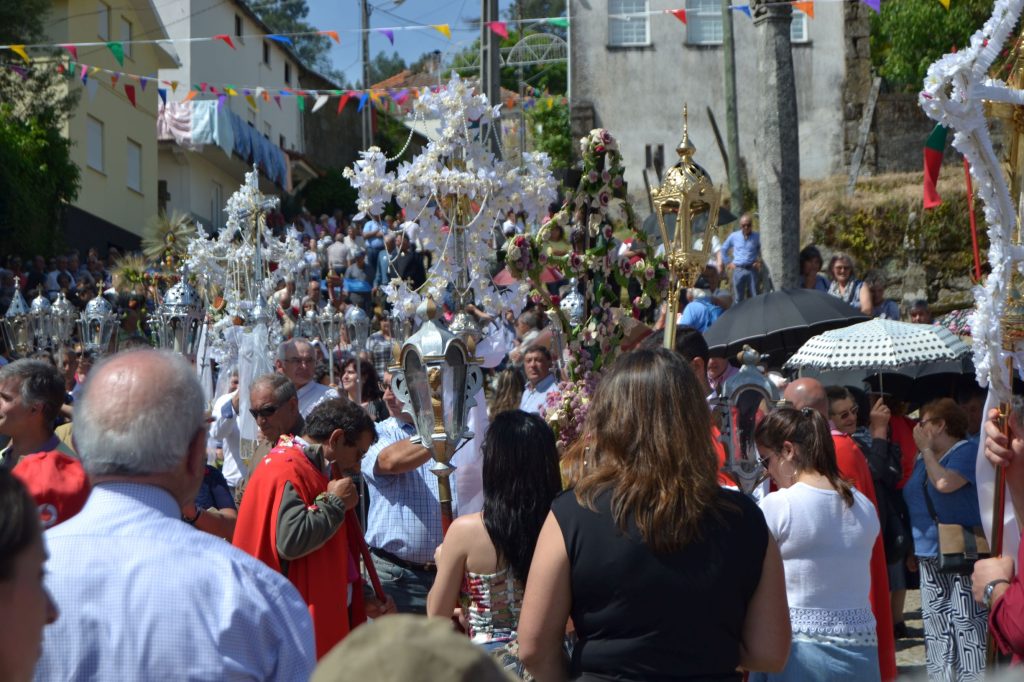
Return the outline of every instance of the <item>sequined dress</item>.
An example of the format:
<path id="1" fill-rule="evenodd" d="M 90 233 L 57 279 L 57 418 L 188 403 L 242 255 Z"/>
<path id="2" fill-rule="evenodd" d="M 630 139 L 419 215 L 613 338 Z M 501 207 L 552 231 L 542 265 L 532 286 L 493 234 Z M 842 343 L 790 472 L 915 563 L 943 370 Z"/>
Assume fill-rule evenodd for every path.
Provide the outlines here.
<path id="1" fill-rule="evenodd" d="M 514 641 L 523 598 L 523 586 L 513 578 L 508 567 L 492 574 L 465 573 L 460 591 L 460 604 L 467 622 L 471 640 L 478 644 L 500 643 Z"/>

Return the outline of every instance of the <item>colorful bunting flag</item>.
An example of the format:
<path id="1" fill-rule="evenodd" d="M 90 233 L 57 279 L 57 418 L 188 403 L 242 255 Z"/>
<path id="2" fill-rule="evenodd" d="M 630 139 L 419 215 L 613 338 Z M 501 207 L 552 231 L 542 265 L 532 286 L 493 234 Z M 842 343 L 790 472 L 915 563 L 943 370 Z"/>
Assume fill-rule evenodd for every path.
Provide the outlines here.
<path id="1" fill-rule="evenodd" d="M 923 205 L 925 209 L 931 209 L 941 205 L 942 201 L 937 192 L 937 182 L 945 150 L 947 134 L 947 129 L 939 123 L 928 136 L 924 150 L 924 168 Z"/>
<path id="2" fill-rule="evenodd" d="M 255 98 L 251 95 L 245 95 L 245 98 L 249 105 L 253 110 L 257 109 L 257 106 Z"/>
<path id="3" fill-rule="evenodd" d="M 678 9 L 676 10 L 670 10 L 670 13 L 680 20 L 683 24 L 687 24 L 686 9 Z"/>
<path id="4" fill-rule="evenodd" d="M 222 108 L 227 98 L 227 96 L 223 94 L 217 96 L 217 111 L 219 112 Z"/>
<path id="5" fill-rule="evenodd" d="M 377 29 L 377 31 L 387 37 L 390 43 L 394 46 L 394 32 L 389 29 Z"/>
<path id="6" fill-rule="evenodd" d="M 278 94 L 273 97 L 280 110 L 281 106 L 281 98 Z"/>
<path id="7" fill-rule="evenodd" d="M 329 96 L 325 94 L 320 94 L 316 99 L 315 103 L 312 109 L 312 113 L 316 112 L 326 104 L 329 99 Z"/>
<path id="8" fill-rule="evenodd" d="M 743 13 L 749 17 L 747 18 L 752 18 L 752 16 L 749 4 L 747 5 L 734 5 L 731 7 L 734 11 L 738 11 Z"/>
<path id="9" fill-rule="evenodd" d="M 346 92 L 339 100 L 339 101 L 336 113 L 340 115 L 340 114 L 349 100 L 352 96 L 352 92 Z"/>
<path id="10" fill-rule="evenodd" d="M 136 98 L 135 87 L 129 84 L 125 84 L 124 89 L 127 96 L 133 107 L 136 107 Z"/>
<path id="11" fill-rule="evenodd" d="M 340 44 L 340 40 L 338 32 L 333 30 L 327 30 L 319 32 L 324 35 L 327 35 L 333 39 L 335 43 Z"/>
<path id="12" fill-rule="evenodd" d="M 233 42 L 231 38 L 228 34 L 218 34 L 213 37 L 214 39 L 224 41 L 232 50 L 237 49 Z"/>
<path id="13" fill-rule="evenodd" d="M 362 111 L 369 97 L 369 93 L 363 92 L 360 96 L 359 103 L 357 109 L 358 113 Z"/>
<path id="14" fill-rule="evenodd" d="M 158 94 L 160 98 L 165 106 L 167 102 L 167 90 L 162 88 L 158 88 Z"/>
<path id="15" fill-rule="evenodd" d="M 289 37 L 281 35 L 275 34 L 268 34 L 266 38 L 282 44 L 286 45 L 290 47 L 294 47 L 294 43 Z"/>
<path id="16" fill-rule="evenodd" d="M 296 97 L 297 107 L 299 112 L 305 112 L 305 95 L 299 95 Z"/>
<path id="17" fill-rule="evenodd" d="M 139 80 L 140 86 L 142 91 L 144 92 L 147 84 L 150 79 L 151 78 L 145 77 L 141 77 L 140 75 Z"/>
<path id="18" fill-rule="evenodd" d="M 880 13 L 880 4 L 881 0 L 863 0 L 864 3 L 876 13 Z"/>
<path id="19" fill-rule="evenodd" d="M 28 79 L 28 70 L 24 68 L 19 66 L 12 65 L 8 67 L 17 73 L 21 78 L 24 81 Z"/>
<path id="20" fill-rule="evenodd" d="M 64 44 L 59 46 L 68 51 L 74 60 L 77 61 L 78 59 L 77 47 L 74 45 Z"/>
<path id="21" fill-rule="evenodd" d="M 555 18 L 550 18 L 546 20 L 546 23 L 553 26 L 561 28 L 568 28 L 569 24 L 569 19 L 562 17 Z"/>
<path id="22" fill-rule="evenodd" d="M 183 100 L 183 102 L 187 102 L 192 100 L 197 96 L 199 91 L 195 90 L 190 90 L 186 95 Z"/>
<path id="23" fill-rule="evenodd" d="M 793 8 L 802 12 L 812 19 L 814 18 L 814 4 L 813 0 L 805 0 L 807 1 L 793 2 Z"/>
<path id="24" fill-rule="evenodd" d="M 88 65 L 81 65 L 81 73 L 80 78 L 84 86 L 87 82 L 88 76 Z"/>
<path id="25" fill-rule="evenodd" d="M 119 41 L 112 41 L 105 44 L 110 50 L 119 64 L 119 65 L 123 66 L 124 62 L 124 50 L 123 43 Z"/>
<path id="26" fill-rule="evenodd" d="M 179 84 L 179 81 L 173 80 L 170 84 L 172 92 L 176 92 L 176 90 Z"/>
<path id="27" fill-rule="evenodd" d="M 433 28 L 450 40 L 451 38 L 451 30 L 449 24 L 436 24 L 432 25 L 432 29 Z"/>
<path id="28" fill-rule="evenodd" d="M 14 52 L 18 55 L 27 63 L 32 63 L 25 49 L 25 45 L 10 45 L 9 49 Z"/>
<path id="29" fill-rule="evenodd" d="M 237 91 L 233 86 L 227 85 L 229 86 L 225 86 L 225 90 L 228 95 L 231 96 L 237 96 Z"/>
<path id="30" fill-rule="evenodd" d="M 942 4 L 944 8 L 948 11 L 950 6 L 950 0 L 939 0 L 940 4 Z"/>
<path id="31" fill-rule="evenodd" d="M 120 77 L 120 73 L 119 72 L 115 72 L 111 74 L 111 84 L 112 88 L 116 88 L 118 82 Z"/>
<path id="32" fill-rule="evenodd" d="M 504 39 L 507 39 L 509 34 L 508 33 L 507 26 L 505 22 L 497 21 L 492 21 L 487 23 L 490 30 Z"/>
<path id="33" fill-rule="evenodd" d="M 204 93 L 207 91 L 208 85 L 206 82 L 201 82 L 199 85 L 200 91 Z"/>

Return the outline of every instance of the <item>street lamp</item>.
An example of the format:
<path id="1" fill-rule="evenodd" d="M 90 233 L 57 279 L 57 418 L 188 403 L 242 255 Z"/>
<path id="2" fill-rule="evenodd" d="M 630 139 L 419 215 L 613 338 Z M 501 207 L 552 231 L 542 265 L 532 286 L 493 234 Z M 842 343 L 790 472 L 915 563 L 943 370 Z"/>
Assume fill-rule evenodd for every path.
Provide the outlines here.
<path id="1" fill-rule="evenodd" d="M 703 271 L 711 252 L 712 234 L 717 229 L 720 195 L 706 170 L 691 159 L 696 151 L 688 137 L 687 107 L 683 107 L 683 136 L 676 149 L 680 160 L 668 171 L 662 184 L 650 192 L 666 253 L 666 263 L 670 274 L 669 301 L 664 340 L 664 346 L 670 349 L 674 347 L 680 295 L 683 289 L 692 286 Z M 704 225 L 704 233 L 699 250 L 694 248 L 694 239 L 700 225 Z"/>
<path id="2" fill-rule="evenodd" d="M 101 295 L 88 302 L 78 321 L 79 327 L 79 337 L 86 349 L 100 355 L 107 353 L 111 348 L 111 340 L 113 336 L 115 348 L 117 339 L 116 333 L 119 323 L 119 318 L 108 301 Z"/>
<path id="3" fill-rule="evenodd" d="M 30 321 L 29 308 L 24 298 L 20 292 L 19 280 L 16 276 L 14 294 L 12 300 L 4 316 L 2 328 L 9 347 L 21 357 L 25 357 L 32 353 L 35 348 L 33 332 Z"/>
<path id="4" fill-rule="evenodd" d="M 424 321 L 419 330 L 409 338 L 402 348 L 399 368 L 392 375 L 392 391 L 405 405 L 404 411 L 412 417 L 417 434 L 410 440 L 426 448 L 434 461 L 431 471 L 437 476 L 442 520 L 442 533 L 446 533 L 453 517 L 450 475 L 456 469 L 449 463 L 456 450 L 475 435 L 467 428 L 468 413 L 483 382 L 483 374 L 478 358 L 472 357 L 465 341 L 442 326 L 437 320 L 438 309 L 432 299 L 426 298 L 416 312 Z"/>
<path id="5" fill-rule="evenodd" d="M 167 291 L 155 312 L 148 320 L 156 338 L 158 347 L 180 353 L 194 363 L 201 335 L 201 331 L 205 315 L 202 302 L 197 292 L 188 283 L 183 272 L 181 280 Z"/>

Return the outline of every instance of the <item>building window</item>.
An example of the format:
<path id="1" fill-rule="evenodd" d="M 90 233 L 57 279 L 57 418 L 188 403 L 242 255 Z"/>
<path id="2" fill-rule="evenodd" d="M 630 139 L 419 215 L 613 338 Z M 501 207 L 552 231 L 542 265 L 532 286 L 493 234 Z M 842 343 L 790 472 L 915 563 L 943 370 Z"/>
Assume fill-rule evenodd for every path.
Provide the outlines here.
<path id="1" fill-rule="evenodd" d="M 137 192 L 142 193 L 142 149 L 141 145 L 128 138 L 127 143 L 126 168 L 126 183 L 127 187 Z"/>
<path id="2" fill-rule="evenodd" d="M 806 14 L 794 7 L 793 11 L 791 27 L 791 34 L 790 38 L 792 43 L 802 43 L 809 42 L 808 29 L 808 18 Z"/>
<path id="3" fill-rule="evenodd" d="M 97 2 L 97 19 L 98 23 L 97 28 L 99 38 L 105 41 L 110 40 L 110 6 L 103 2 Z"/>
<path id="4" fill-rule="evenodd" d="M 266 140 L 270 141 L 272 133 L 272 129 L 269 122 L 263 122 L 263 134 Z"/>
<path id="5" fill-rule="evenodd" d="M 609 0 L 609 45 L 616 46 L 625 46 L 648 45 L 650 41 L 649 29 L 648 4 L 647 0 Z"/>
<path id="6" fill-rule="evenodd" d="M 236 14 L 234 17 L 234 32 L 236 37 L 241 37 L 243 34 L 243 23 L 242 19 L 240 15 Z"/>
<path id="7" fill-rule="evenodd" d="M 284 80 L 286 84 L 291 84 L 291 66 L 289 62 L 285 62 L 284 67 Z"/>
<path id="8" fill-rule="evenodd" d="M 219 183 L 211 182 L 211 202 L 210 211 L 212 227 L 219 230 L 224 225 L 223 208 L 224 203 L 223 196 L 223 188 Z"/>
<path id="9" fill-rule="evenodd" d="M 87 166 L 100 172 L 104 172 L 104 155 L 103 151 L 104 133 L 104 124 L 99 120 L 91 116 L 87 116 L 86 123 L 86 140 Z"/>
<path id="10" fill-rule="evenodd" d="M 269 66 L 271 62 L 271 51 L 269 43 L 266 41 L 264 41 L 262 46 L 263 50 L 263 63 Z"/>
<path id="11" fill-rule="evenodd" d="M 123 44 L 124 57 L 132 58 L 132 45 L 130 41 L 132 40 L 132 23 L 123 17 L 120 17 L 120 39 Z"/>
<path id="12" fill-rule="evenodd" d="M 722 8 L 720 0 L 686 0 L 686 14 L 687 18 L 686 39 L 688 44 L 697 45 L 719 45 L 722 41 Z"/>
<path id="13" fill-rule="evenodd" d="M 280 136 L 279 134 L 279 146 L 282 150 L 286 149 L 286 141 L 285 137 L 282 133 Z"/>

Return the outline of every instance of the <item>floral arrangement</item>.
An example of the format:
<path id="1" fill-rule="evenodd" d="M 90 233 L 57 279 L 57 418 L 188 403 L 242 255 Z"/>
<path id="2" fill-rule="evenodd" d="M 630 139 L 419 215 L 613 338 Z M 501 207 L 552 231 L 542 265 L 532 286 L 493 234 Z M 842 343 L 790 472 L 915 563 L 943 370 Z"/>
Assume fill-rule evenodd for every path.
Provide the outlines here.
<path id="1" fill-rule="evenodd" d="M 439 134 L 413 159 L 388 172 L 386 157 L 377 146 L 361 152 L 361 158 L 343 173 L 358 193 L 357 208 L 369 216 L 378 217 L 392 198 L 404 209 L 407 220 L 414 220 L 420 224 L 420 239 L 438 255 L 421 290 L 411 290 L 405 282 L 396 279 L 382 289 L 400 316 L 410 317 L 425 296 L 441 301 L 450 283 L 462 282 L 478 306 L 495 313 L 509 308 L 517 313 L 526 302 L 530 287 L 526 284 L 501 290 L 492 283 L 488 264 L 494 252 L 488 245 L 491 226 L 510 210 L 540 217 L 557 194 L 546 153 L 523 154 L 522 164 L 513 165 L 495 158 L 475 132 L 498 123 L 500 106 L 491 107 L 485 95 L 476 93 L 455 73 L 448 85 L 421 93 L 410 115 L 442 122 Z M 464 253 L 455 233 L 469 230 Z M 532 267 L 531 259 L 522 262 Z"/>
<path id="2" fill-rule="evenodd" d="M 624 169 L 617 142 L 607 130 L 597 128 L 580 140 L 582 172 L 578 188 L 568 196 L 564 206 L 534 235 L 515 235 L 504 244 L 505 264 L 513 275 L 531 282 L 533 299 L 545 304 L 560 320 L 565 344 L 563 358 L 568 379 L 560 387 L 559 396 L 552 398 L 545 416 L 556 433 L 560 446 L 567 446 L 579 437 L 589 401 L 601 377 L 602 369 L 613 362 L 641 313 L 657 306 L 668 287 L 669 276 L 663 261 L 654 255 L 628 201 L 618 196 L 624 186 Z M 541 282 L 541 273 L 550 265 L 582 284 L 585 315 L 574 321 L 554 302 Z M 570 235 L 571 251 L 562 255 L 549 254 L 548 246 L 555 227 Z M 634 257 L 618 258 L 619 245 L 626 242 Z"/>
<path id="3" fill-rule="evenodd" d="M 1024 0 L 996 0 L 991 16 L 982 29 L 973 35 L 967 48 L 944 56 L 929 67 L 919 99 L 920 106 L 930 118 L 955 131 L 952 144 L 968 161 L 983 203 L 990 241 L 989 256 L 991 271 L 984 284 L 975 288 L 976 309 L 969 324 L 973 335 L 974 360 L 979 384 L 989 384 L 1001 399 L 1008 399 L 1011 394 L 1009 379 L 1001 370 L 1004 365 L 1004 332 L 1002 320 L 1011 286 L 1010 278 L 1015 268 L 1019 271 L 1024 260 L 1024 246 L 1012 243 L 1011 236 L 1017 224 L 1018 216 L 992 142 L 985 113 L 985 101 L 1019 105 L 1024 99 L 1022 91 L 1008 86 L 1004 81 L 987 76 L 1018 23 Z"/>

